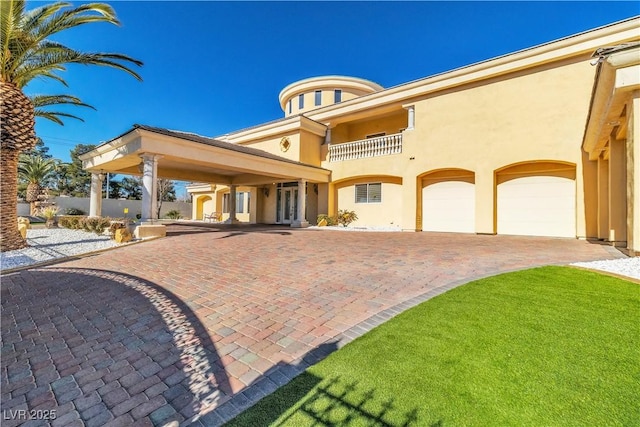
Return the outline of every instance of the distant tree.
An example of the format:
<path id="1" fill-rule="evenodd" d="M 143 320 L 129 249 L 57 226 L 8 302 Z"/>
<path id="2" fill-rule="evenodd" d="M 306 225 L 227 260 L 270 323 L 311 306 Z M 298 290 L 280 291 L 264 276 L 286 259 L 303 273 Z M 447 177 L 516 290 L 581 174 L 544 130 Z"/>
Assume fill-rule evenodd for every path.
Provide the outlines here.
<path id="1" fill-rule="evenodd" d="M 39 200 L 44 191 L 47 187 L 55 171 L 55 163 L 52 159 L 48 159 L 38 156 L 33 156 L 21 155 L 19 159 L 18 168 L 18 175 L 19 179 L 27 183 L 25 195 L 25 200 L 31 204 L 30 211 L 31 215 L 35 214 L 36 207 L 35 203 Z"/>
<path id="2" fill-rule="evenodd" d="M 23 154 L 29 156 L 38 156 L 45 159 L 51 159 L 53 156 L 47 152 L 49 152 L 49 147 L 46 146 L 44 142 L 40 137 L 36 137 L 36 142 L 34 147 L 30 150 L 24 152 Z"/>
<path id="3" fill-rule="evenodd" d="M 67 196 L 72 195 L 73 190 L 72 179 L 70 171 L 70 163 L 66 163 L 56 159 L 56 163 L 55 172 L 52 181 L 52 187 L 57 195 L 63 195 Z"/>
<path id="4" fill-rule="evenodd" d="M 133 176 L 129 176 L 123 178 L 120 182 L 120 189 L 122 196 L 130 200 L 142 200 L 142 178 Z"/>
<path id="5" fill-rule="evenodd" d="M 64 173 L 69 177 L 69 191 L 70 195 L 78 197 L 89 197 L 91 184 L 91 173 L 83 169 L 82 160 L 79 159 L 79 155 L 92 150 L 97 146 L 90 144 L 77 144 L 70 152 L 71 161 L 65 168 Z"/>
<path id="6" fill-rule="evenodd" d="M 176 200 L 175 182 L 171 180 L 167 179 L 157 179 L 157 197 L 158 201 L 157 206 L 157 216 L 159 219 L 163 200 L 166 201 L 172 202 Z"/>
<path id="7" fill-rule="evenodd" d="M 121 185 L 121 181 L 116 178 L 118 174 L 109 174 L 108 188 L 109 198 L 112 199 L 118 199 L 122 197 Z M 105 193 L 108 191 L 105 189 Z"/>

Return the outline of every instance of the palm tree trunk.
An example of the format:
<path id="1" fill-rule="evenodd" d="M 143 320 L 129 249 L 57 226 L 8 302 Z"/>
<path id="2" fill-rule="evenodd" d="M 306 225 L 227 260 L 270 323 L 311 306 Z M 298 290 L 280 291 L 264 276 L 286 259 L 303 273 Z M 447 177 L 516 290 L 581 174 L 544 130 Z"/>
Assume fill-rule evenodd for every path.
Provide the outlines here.
<path id="1" fill-rule="evenodd" d="M 35 123 L 34 116 L 34 108 L 30 101 L 15 84 L 0 80 L 0 121 L 2 125 L 0 129 L 0 229 L 0 252 L 18 249 L 28 246 L 26 242 L 21 236 L 17 227 L 17 178 L 18 156 L 20 152 L 33 148 L 36 142 L 34 127 Z"/>
<path id="2" fill-rule="evenodd" d="M 18 231 L 17 216 L 17 171 L 19 150 L 3 149 L 0 152 L 0 172 L 1 170 L 0 185 L 0 252 L 24 248 L 27 244 Z"/>

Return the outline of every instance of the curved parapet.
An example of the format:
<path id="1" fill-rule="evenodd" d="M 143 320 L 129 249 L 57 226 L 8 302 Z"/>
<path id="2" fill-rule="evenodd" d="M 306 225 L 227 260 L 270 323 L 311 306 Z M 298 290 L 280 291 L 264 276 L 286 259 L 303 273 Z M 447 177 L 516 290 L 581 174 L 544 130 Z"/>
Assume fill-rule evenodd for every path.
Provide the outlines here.
<path id="1" fill-rule="evenodd" d="M 355 98 L 364 95 L 385 89 L 376 83 L 363 79 L 344 76 L 321 76 L 306 79 L 295 82 L 287 86 L 280 92 L 279 99 L 280 104 L 286 116 L 292 115 Z"/>

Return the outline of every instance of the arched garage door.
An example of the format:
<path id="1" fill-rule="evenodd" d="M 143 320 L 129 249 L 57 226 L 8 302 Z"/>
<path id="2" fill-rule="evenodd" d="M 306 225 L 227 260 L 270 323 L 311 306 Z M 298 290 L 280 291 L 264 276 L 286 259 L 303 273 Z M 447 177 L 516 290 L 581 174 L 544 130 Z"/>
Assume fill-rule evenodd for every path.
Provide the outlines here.
<path id="1" fill-rule="evenodd" d="M 444 181 L 425 186 L 422 190 L 422 230 L 427 231 L 458 232 L 462 232 L 475 233 L 475 184 L 461 181 Z"/>
<path id="2" fill-rule="evenodd" d="M 498 185 L 497 190 L 497 234 L 568 237 L 576 237 L 575 210 L 575 181 L 567 178 L 552 176 L 530 176 L 510 180 Z"/>

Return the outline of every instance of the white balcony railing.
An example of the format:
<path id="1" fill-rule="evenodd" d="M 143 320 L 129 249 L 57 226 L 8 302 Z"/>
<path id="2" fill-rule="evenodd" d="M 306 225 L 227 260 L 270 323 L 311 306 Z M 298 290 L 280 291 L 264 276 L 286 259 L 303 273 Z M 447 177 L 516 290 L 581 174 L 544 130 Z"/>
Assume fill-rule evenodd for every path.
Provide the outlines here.
<path id="1" fill-rule="evenodd" d="M 329 162 L 350 160 L 364 158 L 389 155 L 394 154 L 398 154 L 402 152 L 402 133 L 387 135 L 379 137 L 339 144 L 333 144 L 329 146 Z"/>

